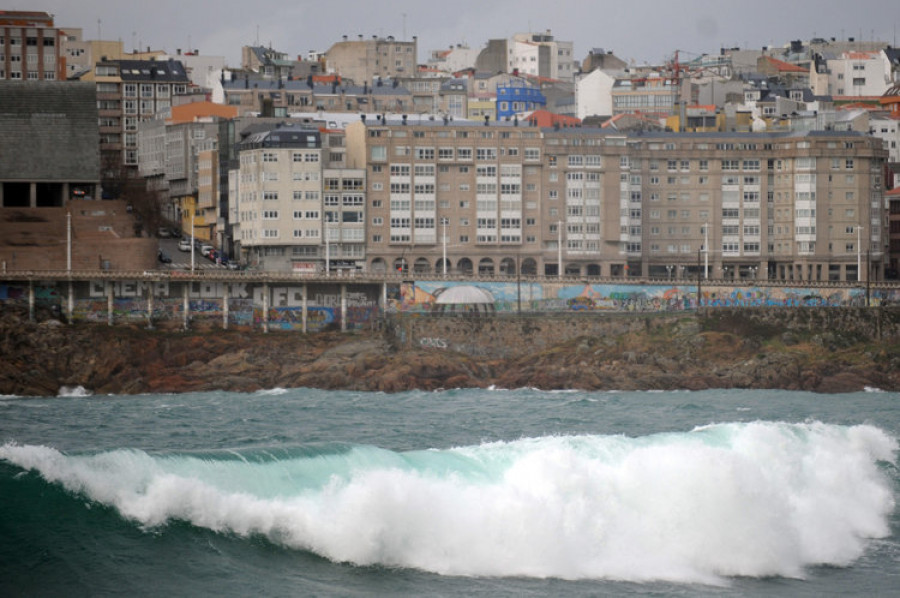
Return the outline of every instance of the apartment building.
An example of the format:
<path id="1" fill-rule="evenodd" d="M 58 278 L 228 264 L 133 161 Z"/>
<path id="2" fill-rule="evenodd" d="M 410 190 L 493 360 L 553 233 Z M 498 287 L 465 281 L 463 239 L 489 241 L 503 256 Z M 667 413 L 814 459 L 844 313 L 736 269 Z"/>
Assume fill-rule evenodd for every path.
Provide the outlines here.
<path id="1" fill-rule="evenodd" d="M 136 169 L 138 162 L 138 124 L 155 118 L 158 111 L 171 108 L 173 97 L 187 93 L 189 80 L 182 64 L 173 60 L 160 61 L 152 60 L 108 60 L 98 62 L 91 71 L 82 76 L 82 80 L 95 82 L 97 89 L 97 102 L 99 114 L 101 162 L 104 170 L 111 170 L 120 165 Z"/>
<path id="2" fill-rule="evenodd" d="M 374 36 L 370 39 L 364 39 L 361 34 L 358 40 L 351 40 L 344 36 L 342 41 L 333 44 L 325 54 L 327 72 L 339 74 L 343 78 L 349 79 L 359 85 L 366 83 L 371 84 L 377 79 L 388 79 L 398 76 L 412 76 L 416 73 L 417 59 L 417 39 L 414 35 L 411 41 L 400 41 L 391 36 L 384 37 Z"/>
<path id="3" fill-rule="evenodd" d="M 257 115 L 280 117 L 303 113 L 314 113 L 319 111 L 356 113 L 363 112 L 413 112 L 413 96 L 407 88 L 393 82 L 356 85 L 333 78 L 332 82 L 322 83 L 312 76 L 302 79 L 275 80 L 246 77 L 222 82 L 226 104 L 237 109 L 240 116 Z"/>
<path id="4" fill-rule="evenodd" d="M 5 11 L 0 11 L 0 80 L 59 80 L 64 81 L 66 77 L 66 61 L 63 49 L 65 33 L 54 25 L 53 16 L 45 12 L 21 11 Z"/>
<path id="5" fill-rule="evenodd" d="M 883 276 L 886 242 L 881 176 L 886 154 L 879 141 L 855 132 L 642 134 L 628 135 L 602 129 L 576 128 L 544 129 L 507 123 L 469 124 L 432 122 L 364 121 L 347 126 L 348 166 L 367 169 L 367 269 L 373 273 L 398 270 L 424 274 L 442 273 L 516 275 L 646 276 L 664 278 L 763 278 L 783 280 L 856 280 L 866 275 L 858 270 L 866 257 L 874 279 Z"/>
<path id="6" fill-rule="evenodd" d="M 365 170 L 332 168 L 327 161 L 332 153 L 327 134 L 313 128 L 285 126 L 250 135 L 240 144 L 239 167 L 229 173 L 230 212 L 234 219 L 233 232 L 244 262 L 267 270 L 309 272 L 362 267 L 365 257 Z"/>
<path id="7" fill-rule="evenodd" d="M 866 51 L 856 50 L 837 53 L 825 52 L 816 54 L 811 64 L 809 84 L 816 95 L 828 95 L 840 97 L 873 97 L 880 96 L 894 83 L 890 57 L 882 50 Z"/>

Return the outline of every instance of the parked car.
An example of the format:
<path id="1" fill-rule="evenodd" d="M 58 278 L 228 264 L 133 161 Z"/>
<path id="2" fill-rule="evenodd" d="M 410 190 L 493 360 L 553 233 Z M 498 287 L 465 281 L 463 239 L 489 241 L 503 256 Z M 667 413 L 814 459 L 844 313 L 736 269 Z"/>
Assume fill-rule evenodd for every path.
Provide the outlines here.
<path id="1" fill-rule="evenodd" d="M 158 252 L 158 261 L 165 264 L 172 263 L 172 259 L 162 250 L 160 249 Z"/>
<path id="2" fill-rule="evenodd" d="M 178 244 L 178 248 L 180 251 L 187 252 L 191 250 L 191 243 L 189 239 L 181 239 Z"/>
<path id="3" fill-rule="evenodd" d="M 169 228 L 161 227 L 158 230 L 158 237 L 161 238 L 167 238 L 171 237 L 171 231 Z"/>
<path id="4" fill-rule="evenodd" d="M 208 257 L 209 253 L 214 249 L 211 245 L 203 244 L 200 248 L 201 255 L 205 257 Z"/>

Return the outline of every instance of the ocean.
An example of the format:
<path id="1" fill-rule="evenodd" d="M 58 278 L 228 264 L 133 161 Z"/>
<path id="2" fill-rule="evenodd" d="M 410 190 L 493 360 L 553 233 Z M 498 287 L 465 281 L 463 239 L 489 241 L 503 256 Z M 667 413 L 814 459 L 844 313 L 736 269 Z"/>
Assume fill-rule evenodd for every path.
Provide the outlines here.
<path id="1" fill-rule="evenodd" d="M 224 392 L 138 396 L 93 396 L 74 388 L 63 396 L 42 398 L 0 397 L 0 596 L 549 596 L 900 596 L 900 518 L 897 513 L 900 394 L 876 391 L 831 395 L 786 391 L 622 392 L 546 392 L 534 390 L 456 390 L 391 394 L 280 388 L 251 394 Z"/>

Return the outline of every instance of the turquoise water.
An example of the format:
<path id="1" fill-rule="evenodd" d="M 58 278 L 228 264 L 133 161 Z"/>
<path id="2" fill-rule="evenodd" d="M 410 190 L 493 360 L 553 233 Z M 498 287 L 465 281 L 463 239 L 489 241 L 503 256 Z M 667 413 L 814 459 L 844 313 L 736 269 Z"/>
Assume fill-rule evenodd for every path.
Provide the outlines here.
<path id="1" fill-rule="evenodd" d="M 531 595 L 747 596 L 898 595 L 900 584 L 897 447 L 900 430 L 899 394 L 873 391 L 839 395 L 770 391 L 724 391 L 639 393 L 464 390 L 391 394 L 279 389 L 253 394 L 222 393 L 128 396 L 0 397 L 0 596 L 101 595 L 339 596 L 368 595 L 514 596 Z"/>

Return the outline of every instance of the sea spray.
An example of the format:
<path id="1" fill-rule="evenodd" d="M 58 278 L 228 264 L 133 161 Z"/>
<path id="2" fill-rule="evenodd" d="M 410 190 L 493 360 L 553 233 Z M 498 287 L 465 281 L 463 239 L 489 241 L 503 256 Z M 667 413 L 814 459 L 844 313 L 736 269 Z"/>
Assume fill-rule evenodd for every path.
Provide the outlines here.
<path id="1" fill-rule="evenodd" d="M 86 498 L 115 508 L 123 517 L 155 529 L 175 520 L 238 536 L 262 535 L 287 547 L 308 550 L 338 562 L 416 568 L 448 575 L 546 577 L 719 583 L 727 576 L 803 576 L 805 567 L 820 564 L 845 566 L 861 556 L 868 539 L 889 535 L 888 519 L 894 508 L 893 489 L 879 465 L 896 460 L 897 441 L 876 427 L 756 422 L 705 426 L 691 431 L 631 438 L 623 436 L 553 436 L 440 450 L 397 452 L 361 445 L 317 445 L 288 450 L 225 451 L 200 454 L 150 454 L 135 450 L 117 450 L 88 455 L 64 454 L 47 447 L 10 444 L 0 447 L 0 458 Z"/>

